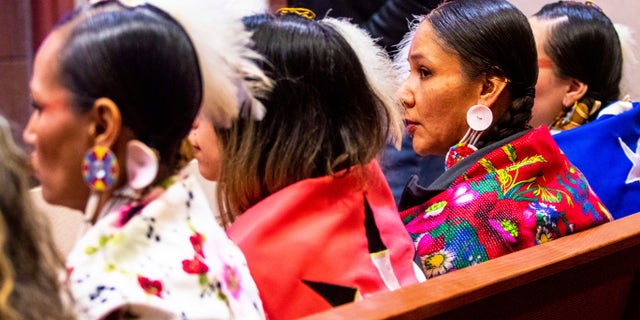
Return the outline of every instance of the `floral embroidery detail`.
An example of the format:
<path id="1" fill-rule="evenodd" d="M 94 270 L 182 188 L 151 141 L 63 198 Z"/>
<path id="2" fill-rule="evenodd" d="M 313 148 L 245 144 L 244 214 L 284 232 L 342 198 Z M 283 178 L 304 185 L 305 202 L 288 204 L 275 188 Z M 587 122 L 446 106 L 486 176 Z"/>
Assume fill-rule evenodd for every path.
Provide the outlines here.
<path id="1" fill-rule="evenodd" d="M 515 242 L 518 235 L 518 227 L 513 221 L 506 219 L 502 219 L 500 220 L 489 220 L 489 222 L 503 237 L 506 241 L 511 243 Z"/>
<path id="2" fill-rule="evenodd" d="M 154 295 L 159 297 L 162 298 L 162 294 L 163 286 L 162 282 L 159 280 L 152 280 L 148 278 L 142 276 L 138 276 L 138 282 L 140 286 L 146 293 L 150 295 Z"/>
<path id="3" fill-rule="evenodd" d="M 609 215 L 580 172 L 574 168 L 558 150 L 552 148 L 553 138 L 537 129 L 511 143 L 490 152 L 476 163 L 469 166 L 464 173 L 457 177 L 450 187 L 422 204 L 402 212 L 401 217 L 411 237 L 427 277 L 431 277 L 478 263 L 515 251 L 550 241 L 571 233 L 608 221 Z"/>
<path id="4" fill-rule="evenodd" d="M 553 236 L 546 227 L 538 227 L 536 235 L 536 244 L 540 244 L 548 242 L 552 240 L 553 240 Z"/>
<path id="5" fill-rule="evenodd" d="M 426 256 L 421 259 L 426 273 L 429 278 L 445 273 L 451 270 L 453 266 L 452 262 L 455 257 L 455 253 L 446 250 L 442 250 L 435 253 Z"/>

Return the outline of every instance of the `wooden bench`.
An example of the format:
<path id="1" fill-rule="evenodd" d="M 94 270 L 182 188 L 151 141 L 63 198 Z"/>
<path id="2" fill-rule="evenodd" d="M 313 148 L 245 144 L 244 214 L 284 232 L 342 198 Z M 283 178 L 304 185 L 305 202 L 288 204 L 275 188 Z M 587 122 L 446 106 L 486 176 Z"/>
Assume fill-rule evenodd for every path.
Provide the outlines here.
<path id="1" fill-rule="evenodd" d="M 640 212 L 633 215 L 531 248 L 526 249 L 492 260 L 431 279 L 423 283 L 371 296 L 364 300 L 342 306 L 310 316 L 304 319 L 423 319 L 427 318 L 450 319 L 640 319 Z"/>

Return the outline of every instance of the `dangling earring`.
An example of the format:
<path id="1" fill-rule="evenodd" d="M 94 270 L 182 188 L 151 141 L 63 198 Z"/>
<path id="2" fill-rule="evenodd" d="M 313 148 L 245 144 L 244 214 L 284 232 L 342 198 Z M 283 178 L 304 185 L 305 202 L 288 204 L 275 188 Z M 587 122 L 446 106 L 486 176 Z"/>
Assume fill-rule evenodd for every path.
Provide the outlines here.
<path id="1" fill-rule="evenodd" d="M 92 224 L 96 214 L 100 194 L 114 187 L 118 180 L 120 169 L 116 156 L 109 148 L 102 146 L 95 146 L 86 152 L 83 161 L 82 171 L 84 183 L 90 188 L 91 193 L 84 211 L 85 228 Z M 156 178 L 159 167 L 159 162 L 157 154 L 150 148 L 138 140 L 132 140 L 127 145 L 127 154 L 126 165 L 128 185 L 136 194 L 151 184 Z"/>
<path id="2" fill-rule="evenodd" d="M 104 146 L 95 146 L 85 153 L 83 161 L 82 170 L 83 179 L 85 183 L 90 189 L 91 193 L 85 208 L 84 215 L 85 224 L 91 224 L 95 217 L 99 200 L 100 193 L 109 190 L 117 183 L 120 171 L 120 168 L 116 157 L 110 149 Z"/>
<path id="3" fill-rule="evenodd" d="M 450 148 L 445 157 L 445 170 L 450 168 L 477 150 L 476 144 L 484 131 L 491 125 L 493 118 L 491 110 L 486 105 L 473 105 L 467 112 L 466 118 L 469 128 L 464 136 L 460 141 Z"/>

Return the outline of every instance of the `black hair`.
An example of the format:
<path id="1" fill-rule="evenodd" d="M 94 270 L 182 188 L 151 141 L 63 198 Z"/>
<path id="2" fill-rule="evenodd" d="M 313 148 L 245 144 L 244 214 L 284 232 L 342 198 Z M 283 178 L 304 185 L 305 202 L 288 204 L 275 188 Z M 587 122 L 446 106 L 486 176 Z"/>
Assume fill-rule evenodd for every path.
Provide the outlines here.
<path id="1" fill-rule="evenodd" d="M 534 16 L 541 20 L 564 19 L 559 21 L 551 27 L 549 35 L 543 48 L 545 52 L 553 62 L 558 77 L 564 78 L 573 77 L 586 84 L 588 89 L 581 101 L 589 106 L 593 105 L 594 101 L 598 100 L 605 106 L 619 99 L 620 93 L 619 87 L 622 75 L 623 58 L 620 41 L 613 23 L 599 8 L 572 1 L 561 1 L 544 5 Z M 589 120 L 593 120 L 598 114 L 594 113 Z"/>
<path id="2" fill-rule="evenodd" d="M 529 128 L 528 122 L 531 117 L 538 71 L 535 41 L 527 17 L 518 9 L 509 2 L 501 0 L 489 0 L 453 1 L 445 2 L 424 18 L 433 28 L 445 47 L 451 50 L 460 57 L 464 73 L 469 79 L 485 74 L 508 78 L 507 90 L 509 90 L 511 103 L 502 117 L 484 133 L 476 147 L 483 146 Z"/>
<path id="3" fill-rule="evenodd" d="M 172 166 L 176 163 L 181 142 L 188 133 L 199 110 L 202 97 L 202 85 L 197 57 L 190 39 L 181 26 L 162 11 L 149 5 L 126 8 L 115 2 L 108 1 L 96 4 L 97 8 L 79 10 L 63 22 L 75 24 L 59 54 L 59 78 L 63 86 L 73 93 L 74 106 L 78 112 L 85 112 L 90 109 L 97 98 L 106 97 L 114 101 L 120 109 L 124 126 L 132 130 L 136 138 L 159 152 L 162 163 Z"/>
<path id="4" fill-rule="evenodd" d="M 384 145 L 390 129 L 390 116 L 383 101 L 371 87 L 358 57 L 354 50 L 344 37 L 328 23 L 312 20 L 293 14 L 277 16 L 261 14 L 244 18 L 245 27 L 252 31 L 256 51 L 266 57 L 261 66 L 275 83 L 269 98 L 262 101 L 267 111 L 262 122 L 239 118 L 230 130 L 220 130 L 219 134 L 223 149 L 223 164 L 219 186 L 221 191 L 229 200 L 227 207 L 232 213 L 237 215 L 267 196 L 291 184 L 304 179 L 329 175 L 359 165 L 366 165 L 378 155 Z"/>

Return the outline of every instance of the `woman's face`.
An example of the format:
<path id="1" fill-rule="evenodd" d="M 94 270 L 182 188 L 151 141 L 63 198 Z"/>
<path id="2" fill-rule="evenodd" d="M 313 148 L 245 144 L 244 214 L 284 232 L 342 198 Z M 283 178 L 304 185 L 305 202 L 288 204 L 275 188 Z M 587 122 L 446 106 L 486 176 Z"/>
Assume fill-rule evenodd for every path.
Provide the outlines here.
<path id="1" fill-rule="evenodd" d="M 405 115 L 408 133 L 413 137 L 413 148 L 419 155 L 443 154 L 463 137 L 468 128 L 466 121 L 466 113 L 469 108 L 477 103 L 482 91 L 482 80 L 469 80 L 464 76 L 459 56 L 443 48 L 430 24 L 425 21 L 417 29 L 409 51 L 410 74 L 401 86 L 400 95 L 406 107 Z"/>
<path id="2" fill-rule="evenodd" d="M 216 181 L 219 177 L 220 171 L 220 148 L 218 144 L 217 137 L 212 124 L 201 112 L 195 119 L 189 136 L 189 140 L 194 150 L 194 156 L 197 160 L 199 170 L 202 176 L 208 180 Z"/>
<path id="3" fill-rule="evenodd" d="M 536 91 L 530 124 L 534 128 L 544 125 L 548 126 L 552 124 L 556 116 L 561 113 L 564 106 L 568 107 L 570 102 L 564 101 L 565 95 L 570 89 L 570 79 L 565 79 L 558 77 L 553 62 L 545 52 L 544 47 L 547 41 L 549 28 L 554 22 L 550 21 L 542 21 L 534 17 L 530 21 L 536 44 L 539 70 L 538 79 L 535 87 Z"/>
<path id="4" fill-rule="evenodd" d="M 79 115 L 72 109 L 70 92 L 59 84 L 56 55 L 63 41 L 63 33 L 55 30 L 45 41 L 36 54 L 30 86 L 34 109 L 26 127 L 23 132 L 23 140 L 33 147 L 30 159 L 34 174 L 41 184 L 43 197 L 47 202 L 82 210 L 88 198 L 89 190 L 82 180 L 82 161 L 84 153 L 93 145 L 92 137 L 96 128 L 88 115 Z"/>

